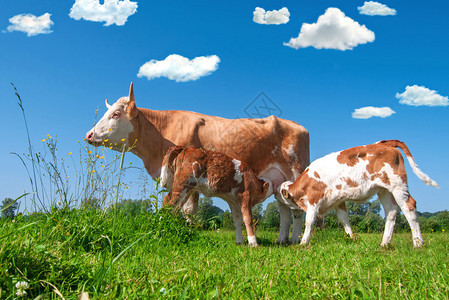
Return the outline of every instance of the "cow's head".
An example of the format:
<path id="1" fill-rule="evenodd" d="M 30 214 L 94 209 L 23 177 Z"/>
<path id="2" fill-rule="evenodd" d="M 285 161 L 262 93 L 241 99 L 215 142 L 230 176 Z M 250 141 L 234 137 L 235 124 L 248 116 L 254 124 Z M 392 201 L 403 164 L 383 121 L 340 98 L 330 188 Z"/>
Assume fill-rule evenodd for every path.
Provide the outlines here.
<path id="1" fill-rule="evenodd" d="M 104 115 L 90 131 L 88 131 L 85 138 L 88 143 L 95 146 L 104 146 L 118 151 L 122 151 L 124 146 L 126 150 L 127 150 L 135 144 L 136 140 L 130 135 L 135 129 L 132 123 L 132 120 L 137 117 L 138 111 L 135 104 L 133 89 L 133 83 L 131 83 L 128 97 L 123 97 L 118 100 L 111 106 L 105 99 L 105 103 L 108 110 Z"/>
<path id="2" fill-rule="evenodd" d="M 285 181 L 287 182 L 283 182 L 278 188 L 278 191 L 281 196 L 282 201 L 287 205 L 290 206 L 294 205 L 294 203 L 293 196 L 290 194 L 289 187 L 292 183 L 291 181 Z"/>

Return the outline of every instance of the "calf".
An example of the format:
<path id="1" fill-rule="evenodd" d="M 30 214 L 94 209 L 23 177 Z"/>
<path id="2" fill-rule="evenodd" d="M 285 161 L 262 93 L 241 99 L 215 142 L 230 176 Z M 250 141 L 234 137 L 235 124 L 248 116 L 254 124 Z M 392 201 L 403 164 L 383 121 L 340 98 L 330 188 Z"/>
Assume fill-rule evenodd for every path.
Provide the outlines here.
<path id="1" fill-rule="evenodd" d="M 297 206 L 306 211 L 306 227 L 301 243 L 303 245 L 309 242 L 312 227 L 317 213 L 323 215 L 332 209 L 336 209 L 337 216 L 344 227 L 347 234 L 353 237 L 345 205 L 345 201 L 363 202 L 377 194 L 384 208 L 386 221 L 383 239 L 381 245 L 384 246 L 391 242 L 396 215 L 399 206 L 407 219 L 412 231 L 414 246 L 419 248 L 423 242 L 416 214 L 416 202 L 410 195 L 408 190 L 407 177 L 403 158 L 398 148 L 404 152 L 415 174 L 427 185 L 438 187 L 437 183 L 431 179 L 418 168 L 407 146 L 402 142 L 395 140 L 386 140 L 370 145 L 357 147 L 330 154 L 314 161 L 294 182 L 285 182 L 280 187 L 280 192 L 285 203 L 291 206 Z"/>
<path id="2" fill-rule="evenodd" d="M 272 181 L 258 179 L 255 174 L 246 163 L 232 158 L 224 154 L 204 149 L 187 148 L 179 146 L 172 146 L 166 153 L 162 164 L 161 177 L 161 185 L 171 191 L 164 199 L 164 206 L 181 207 L 193 192 L 199 192 L 209 197 L 219 197 L 226 201 L 230 206 L 236 231 L 236 239 L 238 244 L 244 243 L 241 229 L 242 217 L 246 227 L 249 246 L 257 246 L 257 242 L 253 231 L 252 208 L 255 204 L 260 203 L 273 193 Z"/>

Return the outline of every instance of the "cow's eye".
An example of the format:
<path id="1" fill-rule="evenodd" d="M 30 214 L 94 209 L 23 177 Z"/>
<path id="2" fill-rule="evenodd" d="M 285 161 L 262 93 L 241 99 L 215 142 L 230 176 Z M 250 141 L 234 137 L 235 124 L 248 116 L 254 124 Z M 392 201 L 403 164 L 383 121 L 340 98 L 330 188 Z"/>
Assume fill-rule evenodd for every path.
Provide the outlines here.
<path id="1" fill-rule="evenodd" d="M 120 117 L 120 112 L 116 111 L 118 112 L 114 112 L 114 115 L 113 113 L 112 118 L 117 119 Z"/>

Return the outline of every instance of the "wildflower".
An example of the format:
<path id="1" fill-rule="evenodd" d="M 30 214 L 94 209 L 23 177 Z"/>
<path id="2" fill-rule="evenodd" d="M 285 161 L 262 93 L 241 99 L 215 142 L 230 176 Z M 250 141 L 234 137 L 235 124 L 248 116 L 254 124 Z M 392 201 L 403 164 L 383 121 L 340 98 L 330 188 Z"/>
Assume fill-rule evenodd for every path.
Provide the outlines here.
<path id="1" fill-rule="evenodd" d="M 46 140 L 47 139 L 42 139 L 42 142 L 45 142 Z"/>
<path id="2" fill-rule="evenodd" d="M 15 286 L 17 290 L 16 295 L 20 297 L 27 295 L 26 291 L 24 291 L 30 287 L 26 281 L 18 281 Z"/>
<path id="3" fill-rule="evenodd" d="M 59 207 L 61 205 L 61 201 L 58 201 L 57 204 Z"/>
<path id="4" fill-rule="evenodd" d="M 160 291 L 160 293 L 165 293 L 166 291 L 166 289 L 165 288 L 161 288 Z"/>
<path id="5" fill-rule="evenodd" d="M 69 152 L 68 155 L 71 155 L 72 153 L 73 152 Z"/>
<path id="6" fill-rule="evenodd" d="M 104 142 L 108 142 L 109 140 L 110 139 L 105 139 Z"/>
<path id="7" fill-rule="evenodd" d="M 102 165 L 100 166 L 103 168 L 106 166 Z"/>
<path id="8" fill-rule="evenodd" d="M 90 154 L 93 152 L 89 150 L 87 153 Z"/>
<path id="9" fill-rule="evenodd" d="M 108 131 L 112 131 L 112 128 L 109 128 Z"/>
<path id="10" fill-rule="evenodd" d="M 445 229 L 442 229 L 443 234 L 445 231 Z"/>
<path id="11" fill-rule="evenodd" d="M 96 170 L 92 170 L 91 173 L 94 173 L 95 171 Z"/>
<path id="12" fill-rule="evenodd" d="M 69 179 L 69 176 L 67 176 L 66 179 Z"/>
<path id="13" fill-rule="evenodd" d="M 100 158 L 100 156 L 98 155 L 96 155 L 96 158 Z"/>
<path id="14" fill-rule="evenodd" d="M 123 142 L 127 139 L 124 138 L 120 140 L 122 141 Z"/>
<path id="15" fill-rule="evenodd" d="M 47 137 L 50 137 L 49 133 L 48 135 L 47 133 Z"/>

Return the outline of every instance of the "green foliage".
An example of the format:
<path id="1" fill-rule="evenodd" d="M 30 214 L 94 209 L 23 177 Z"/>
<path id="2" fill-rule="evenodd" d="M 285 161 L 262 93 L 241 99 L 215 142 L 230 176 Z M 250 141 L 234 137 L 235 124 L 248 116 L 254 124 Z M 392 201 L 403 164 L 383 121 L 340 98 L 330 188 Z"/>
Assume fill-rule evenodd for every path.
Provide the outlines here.
<path id="1" fill-rule="evenodd" d="M 376 200 L 368 202 L 362 203 L 358 203 L 350 201 L 346 202 L 346 207 L 349 215 L 355 215 L 364 216 L 366 215 L 368 211 L 375 214 L 379 214 L 381 210 L 381 204 L 379 199 L 376 199 Z"/>
<path id="2" fill-rule="evenodd" d="M 14 283 L 24 280 L 30 283 L 29 296 L 52 295 L 52 286 L 44 283 L 49 282 L 69 296 L 85 287 L 92 292 L 97 291 L 105 292 L 110 279 L 109 275 L 117 271 L 114 265 L 134 247 L 139 247 L 146 253 L 151 253 L 160 247 L 175 248 L 182 248 L 194 243 L 200 243 L 214 244 L 205 238 L 199 236 L 196 229 L 187 225 L 185 219 L 169 210 L 163 209 L 153 214 L 146 212 L 136 215 L 122 215 L 116 219 L 113 211 L 105 213 L 95 210 L 57 210 L 50 214 L 35 214 L 25 217 L 17 218 L 15 222 L 7 221 L 0 222 L 0 291 L 0 295 L 6 299 L 15 293 Z"/>
<path id="3" fill-rule="evenodd" d="M 16 210 L 17 210 L 19 203 L 15 200 L 11 198 L 6 198 L 2 201 L 1 210 L 1 216 L 4 218 L 14 218 Z"/>
<path id="4" fill-rule="evenodd" d="M 198 212 L 195 216 L 195 220 L 199 226 L 205 229 L 217 229 L 221 227 L 223 222 L 222 218 L 223 214 L 222 210 L 216 206 L 213 205 L 213 201 L 210 197 L 199 198 L 198 208 Z"/>
<path id="5" fill-rule="evenodd" d="M 18 217 L 14 223 L 6 220 L 0 221 L 0 291 L 2 299 L 15 299 L 16 283 L 24 280 L 30 285 L 26 292 L 31 299 L 40 296 L 44 299 L 58 298 L 55 289 L 66 299 L 76 299 L 81 292 L 88 292 L 93 299 L 154 299 L 163 297 L 196 299 L 223 298 L 231 299 L 262 298 L 278 299 L 289 298 L 301 299 L 356 298 L 421 298 L 431 294 L 434 299 L 446 299 L 449 292 L 447 281 L 449 277 L 449 238 L 448 233 L 430 233 L 424 236 L 426 245 L 421 249 L 413 249 L 410 233 L 396 233 L 391 246 L 386 248 L 379 247 L 381 234 L 356 234 L 356 240 L 350 240 L 339 230 L 314 230 L 310 245 L 305 247 L 297 245 L 284 246 L 276 245 L 277 230 L 259 230 L 258 236 L 261 246 L 254 248 L 235 245 L 235 232 L 231 231 L 200 231 L 185 225 L 185 220 L 170 210 L 163 209 L 153 213 L 145 212 L 132 217 L 122 216 L 115 218 L 113 211 L 104 213 L 94 210 L 57 210 L 52 213 Z"/>
<path id="6" fill-rule="evenodd" d="M 231 230 L 235 228 L 234 225 L 232 215 L 230 211 L 228 210 L 226 210 L 223 214 L 223 219 L 222 228 Z"/>
<path id="7" fill-rule="evenodd" d="M 278 207 L 278 203 L 277 201 L 273 201 L 267 205 L 263 218 L 263 227 L 266 228 L 274 228 L 278 229 L 280 225 L 280 216 Z"/>

